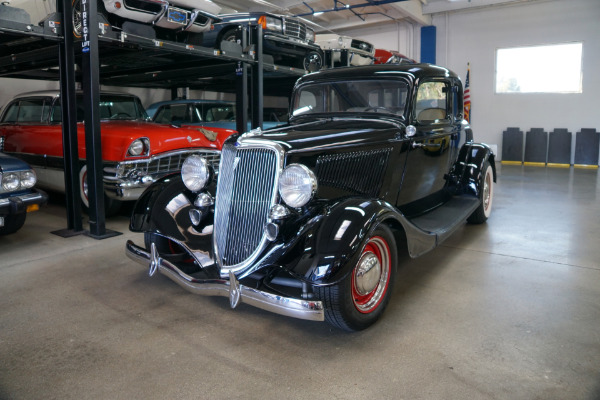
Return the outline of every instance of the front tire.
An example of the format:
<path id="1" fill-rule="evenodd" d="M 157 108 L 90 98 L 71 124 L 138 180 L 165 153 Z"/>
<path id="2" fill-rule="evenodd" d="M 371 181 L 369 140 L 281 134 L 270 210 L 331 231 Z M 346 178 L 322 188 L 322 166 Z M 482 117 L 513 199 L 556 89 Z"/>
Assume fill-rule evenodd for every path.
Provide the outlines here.
<path id="1" fill-rule="evenodd" d="M 81 7 L 81 0 L 72 0 L 72 13 L 73 33 L 74 37 L 78 39 L 82 38 L 82 23 L 83 23 Z"/>
<path id="2" fill-rule="evenodd" d="M 480 206 L 471 214 L 467 220 L 469 223 L 476 224 L 485 223 L 491 214 L 492 209 L 494 186 L 493 170 L 490 162 L 486 160 L 482 169 L 483 173 L 481 177 L 479 186 L 480 190 Z"/>
<path id="3" fill-rule="evenodd" d="M 356 264 L 348 275 L 336 285 L 315 288 L 319 298 L 324 302 L 326 319 L 330 324 L 347 331 L 359 331 L 367 328 L 377 321 L 383 313 L 390 299 L 396 277 L 397 251 L 395 240 L 390 228 L 382 224 L 377 227 L 366 241 Z"/>
<path id="4" fill-rule="evenodd" d="M 80 182 L 80 196 L 81 198 L 83 211 L 89 214 L 88 182 L 87 181 L 87 167 L 85 164 L 81 169 L 79 174 Z M 122 206 L 122 202 L 118 200 L 110 198 L 104 194 L 104 208 L 106 217 L 110 217 L 114 216 L 118 214 Z"/>

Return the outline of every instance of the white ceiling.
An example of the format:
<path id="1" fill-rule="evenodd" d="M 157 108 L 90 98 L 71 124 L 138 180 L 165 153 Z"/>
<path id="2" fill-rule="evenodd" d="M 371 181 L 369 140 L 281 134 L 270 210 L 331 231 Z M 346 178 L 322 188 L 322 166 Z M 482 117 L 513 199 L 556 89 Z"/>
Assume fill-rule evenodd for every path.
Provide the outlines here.
<path id="1" fill-rule="evenodd" d="M 456 12 L 474 8 L 502 6 L 526 2 L 538 2 L 550 0 L 342 0 L 211 0 L 222 7 L 222 12 L 267 11 L 280 14 L 291 15 L 303 15 L 304 19 L 311 23 L 317 32 L 350 30 L 359 27 L 404 21 L 419 25 L 430 25 L 433 13 Z M 23 8 L 34 14 L 39 12 L 42 16 L 32 15 L 33 20 L 39 20 L 52 10 L 56 0 L 0 0 L 13 6 Z"/>
<path id="2" fill-rule="evenodd" d="M 370 25 L 394 22 L 403 20 L 420 25 L 430 25 L 432 13 L 453 12 L 471 8 L 488 7 L 522 2 L 541 1 L 545 0 L 347 0 L 341 1 L 333 0 L 212 0 L 223 7 L 223 12 L 264 11 L 288 15 L 300 15 L 313 24 L 317 32 L 326 31 L 337 31 Z"/>

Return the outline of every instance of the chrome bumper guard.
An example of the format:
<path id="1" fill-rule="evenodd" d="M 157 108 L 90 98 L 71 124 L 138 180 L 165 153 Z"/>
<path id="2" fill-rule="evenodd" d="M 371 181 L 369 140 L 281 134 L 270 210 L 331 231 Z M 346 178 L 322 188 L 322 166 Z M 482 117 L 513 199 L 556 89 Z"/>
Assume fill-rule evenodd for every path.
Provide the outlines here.
<path id="1" fill-rule="evenodd" d="M 240 302 L 268 311 L 295 318 L 316 321 L 324 321 L 323 302 L 284 297 L 275 294 L 240 285 L 232 271 L 227 279 L 197 279 L 187 275 L 170 262 L 160 257 L 153 244 L 150 252 L 136 245 L 129 239 L 126 244 L 126 253 L 129 258 L 143 265 L 149 266 L 149 275 L 153 276 L 157 270 L 190 292 L 201 295 L 229 297 L 232 309 L 236 307 Z"/>

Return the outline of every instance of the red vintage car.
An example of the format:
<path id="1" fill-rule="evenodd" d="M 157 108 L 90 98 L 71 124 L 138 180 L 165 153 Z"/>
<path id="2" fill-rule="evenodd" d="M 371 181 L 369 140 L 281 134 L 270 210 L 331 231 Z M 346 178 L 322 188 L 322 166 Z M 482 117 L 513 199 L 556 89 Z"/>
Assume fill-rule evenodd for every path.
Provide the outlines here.
<path id="1" fill-rule="evenodd" d="M 101 132 L 104 186 L 107 214 L 115 213 L 121 201 L 136 200 L 148 185 L 169 173 L 179 171 L 183 160 L 193 152 L 206 156 L 217 169 L 222 142 L 236 131 L 228 129 L 156 124 L 149 121 L 139 98 L 130 94 L 111 92 L 102 92 L 100 98 Z M 36 171 L 39 187 L 64 192 L 64 167 L 60 99 L 58 90 L 26 93 L 18 96 L 5 106 L 0 119 L 0 136 L 4 142 L 4 151 L 28 162 Z M 85 135 L 83 122 L 77 122 L 79 152 L 81 195 L 84 206 L 88 206 L 85 156 Z M 84 121 L 84 112 L 82 93 L 77 93 L 77 121 Z"/>
<path id="2" fill-rule="evenodd" d="M 394 50 L 375 49 L 375 59 L 374 64 L 396 64 L 413 63 L 417 63 L 416 61 Z"/>

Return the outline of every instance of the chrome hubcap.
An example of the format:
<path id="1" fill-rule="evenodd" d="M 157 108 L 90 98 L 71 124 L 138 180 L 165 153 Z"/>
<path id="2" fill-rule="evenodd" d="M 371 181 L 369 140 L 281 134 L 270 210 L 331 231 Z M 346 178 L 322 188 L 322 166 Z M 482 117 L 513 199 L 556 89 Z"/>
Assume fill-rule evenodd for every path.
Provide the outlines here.
<path id="1" fill-rule="evenodd" d="M 390 275 L 390 252 L 386 241 L 380 237 L 373 237 L 368 242 L 363 250 L 361 257 L 353 271 L 352 278 L 352 292 L 353 302 L 357 310 L 362 313 L 369 313 L 375 311 L 385 296 L 388 286 Z"/>
<path id="2" fill-rule="evenodd" d="M 356 270 L 355 276 L 356 288 L 357 292 L 361 295 L 366 295 L 374 290 L 379 282 L 379 278 L 381 274 L 381 265 L 377 257 L 372 253 L 365 253 L 362 257 Z"/>

